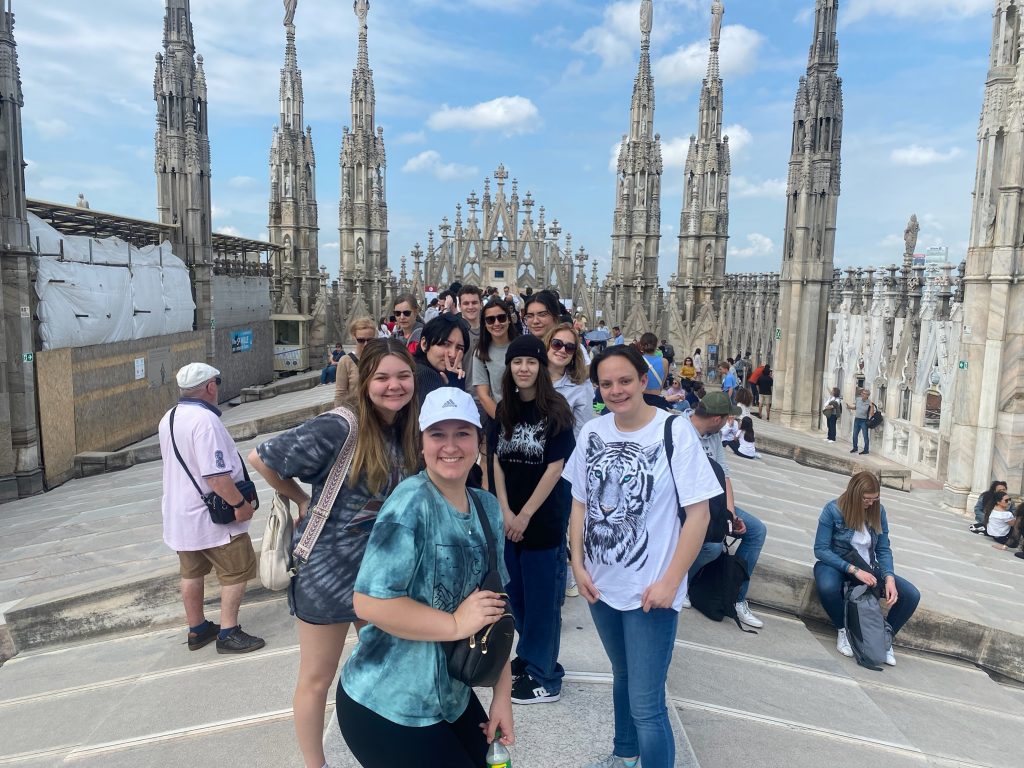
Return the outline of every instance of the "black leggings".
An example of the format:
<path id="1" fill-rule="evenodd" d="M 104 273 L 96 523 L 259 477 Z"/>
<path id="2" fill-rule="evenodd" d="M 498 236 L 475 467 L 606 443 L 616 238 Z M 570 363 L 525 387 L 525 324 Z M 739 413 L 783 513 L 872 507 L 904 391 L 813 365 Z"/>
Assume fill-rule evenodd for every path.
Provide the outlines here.
<path id="1" fill-rule="evenodd" d="M 488 742 L 479 725 L 488 721 L 488 716 L 472 690 L 467 708 L 454 723 L 443 722 L 423 727 L 412 727 L 396 724 L 351 699 L 340 684 L 337 689 L 337 714 L 342 734 L 349 749 L 363 768 L 393 768 L 406 765 L 427 768 L 479 768 L 485 765 Z"/>

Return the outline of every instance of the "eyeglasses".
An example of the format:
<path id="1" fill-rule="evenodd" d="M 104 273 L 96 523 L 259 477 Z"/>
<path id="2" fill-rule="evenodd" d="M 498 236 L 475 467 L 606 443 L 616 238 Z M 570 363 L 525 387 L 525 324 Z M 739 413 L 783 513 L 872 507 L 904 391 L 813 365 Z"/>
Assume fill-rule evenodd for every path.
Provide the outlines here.
<path id="1" fill-rule="evenodd" d="M 509 322 L 508 316 L 503 314 L 504 315 L 492 316 L 488 316 L 484 318 L 485 325 L 504 324 Z"/>
<path id="2" fill-rule="evenodd" d="M 878 502 L 880 498 L 879 496 L 875 496 L 871 497 L 865 495 L 862 499 L 864 503 L 868 504 L 872 504 Z"/>
<path id="3" fill-rule="evenodd" d="M 556 338 L 549 343 L 552 350 L 563 350 L 569 354 L 573 354 L 577 348 L 577 344 L 573 342 L 565 342 Z"/>
<path id="4" fill-rule="evenodd" d="M 413 310 L 395 310 L 395 315 L 402 317 L 409 317 L 413 316 L 414 312 Z"/>
<path id="5" fill-rule="evenodd" d="M 356 338 L 355 340 L 357 344 L 363 345 L 374 339 L 370 338 Z"/>
<path id="6" fill-rule="evenodd" d="M 528 321 L 535 319 L 542 320 L 551 317 L 552 313 L 548 311 L 544 310 L 539 312 L 532 313 L 528 313 L 524 315 L 524 319 Z"/>

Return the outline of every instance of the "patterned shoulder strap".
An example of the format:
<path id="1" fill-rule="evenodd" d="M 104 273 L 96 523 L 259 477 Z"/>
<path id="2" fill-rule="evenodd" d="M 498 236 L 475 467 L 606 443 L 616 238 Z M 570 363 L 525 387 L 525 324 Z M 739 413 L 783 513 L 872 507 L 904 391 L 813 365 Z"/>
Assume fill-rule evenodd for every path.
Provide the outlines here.
<path id="1" fill-rule="evenodd" d="M 358 427 L 354 414 L 348 408 L 340 407 L 328 412 L 338 415 L 346 421 L 349 427 L 349 433 L 325 483 L 322 492 L 315 505 L 311 506 L 307 512 L 311 519 L 307 525 L 302 536 L 293 553 L 294 564 L 291 570 L 293 575 L 301 565 L 306 563 L 314 546 L 322 531 L 340 490 L 348 474 L 355 452 L 358 433 Z"/>

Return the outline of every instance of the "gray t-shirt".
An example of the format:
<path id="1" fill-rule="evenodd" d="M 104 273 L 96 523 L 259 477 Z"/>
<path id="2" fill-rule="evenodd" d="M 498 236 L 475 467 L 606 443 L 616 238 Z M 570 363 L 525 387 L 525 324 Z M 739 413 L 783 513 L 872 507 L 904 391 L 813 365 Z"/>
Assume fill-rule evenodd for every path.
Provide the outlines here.
<path id="1" fill-rule="evenodd" d="M 490 361 L 476 360 L 471 373 L 470 384 L 474 391 L 477 385 L 489 385 L 492 399 L 499 404 L 502 398 L 501 383 L 506 367 L 505 362 L 505 357 L 508 345 L 500 346 L 492 344 L 489 350 Z"/>
<path id="2" fill-rule="evenodd" d="M 691 417 L 694 413 L 693 409 L 688 409 L 682 412 L 682 415 L 694 430 L 708 458 L 715 461 L 722 467 L 723 473 L 726 478 L 730 477 L 730 472 L 722 442 L 721 432 L 717 431 L 710 435 L 702 435 L 692 423 Z"/>
<path id="3" fill-rule="evenodd" d="M 870 401 L 859 398 L 855 401 L 855 419 L 866 419 L 869 417 Z"/>
<path id="4" fill-rule="evenodd" d="M 469 344 L 463 356 L 463 368 L 465 372 L 465 380 L 471 383 L 475 360 L 475 351 L 479 344 L 481 332 L 480 325 L 475 330 L 469 325 Z M 477 400 L 475 390 L 471 385 L 468 392 Z"/>

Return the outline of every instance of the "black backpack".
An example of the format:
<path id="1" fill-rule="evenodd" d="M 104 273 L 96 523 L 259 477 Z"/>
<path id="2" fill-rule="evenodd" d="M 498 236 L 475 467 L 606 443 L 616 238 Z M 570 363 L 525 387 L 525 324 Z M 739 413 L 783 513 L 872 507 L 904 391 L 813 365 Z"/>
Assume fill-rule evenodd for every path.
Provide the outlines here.
<path id="1" fill-rule="evenodd" d="M 742 585 L 749 577 L 746 564 L 730 551 L 728 544 L 719 557 L 707 564 L 690 579 L 688 587 L 688 595 L 692 606 L 713 621 L 720 622 L 726 617 L 733 619 L 739 628 L 746 633 L 758 634 L 753 630 L 745 628 L 738 619 L 735 608 Z"/>
<path id="2" fill-rule="evenodd" d="M 867 426 L 872 429 L 874 429 L 882 425 L 884 417 L 878 406 L 873 403 L 871 404 L 874 408 L 874 412 L 867 421 Z"/>
<path id="3" fill-rule="evenodd" d="M 721 494 L 709 500 L 710 516 L 709 524 L 704 539 L 706 543 L 722 543 L 731 531 L 731 525 L 732 515 L 728 509 L 725 491 L 725 478 L 724 471 L 718 463 L 709 457 L 708 460 L 723 490 Z M 664 431 L 664 443 L 670 471 L 674 482 L 674 471 L 672 467 L 673 448 L 672 425 L 675 415 L 665 420 Z M 681 523 L 685 523 L 686 515 L 684 508 L 680 505 L 677 510 Z"/>

